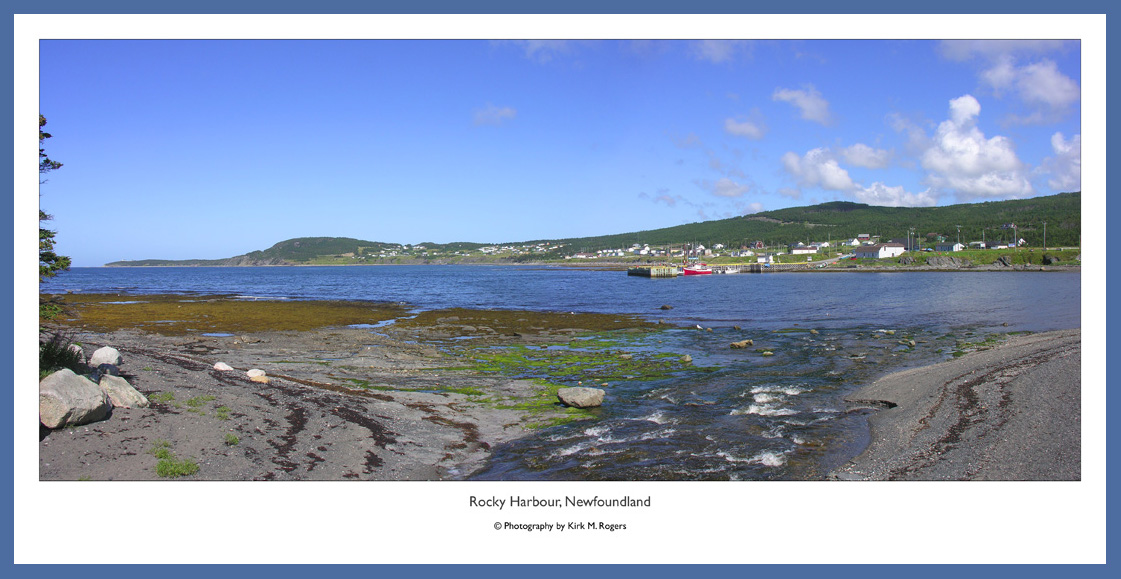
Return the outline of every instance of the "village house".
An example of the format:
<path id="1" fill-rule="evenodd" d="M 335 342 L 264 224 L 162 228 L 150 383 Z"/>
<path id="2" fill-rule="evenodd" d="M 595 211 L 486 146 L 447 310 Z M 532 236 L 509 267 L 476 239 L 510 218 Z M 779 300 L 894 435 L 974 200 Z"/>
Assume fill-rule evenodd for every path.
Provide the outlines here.
<path id="1" fill-rule="evenodd" d="M 946 252 L 955 252 L 964 250 L 965 246 L 963 244 L 955 242 L 947 242 L 943 243 L 940 243 L 935 246 L 935 251 Z"/>
<path id="2" fill-rule="evenodd" d="M 904 244 L 892 243 L 881 243 L 857 248 L 854 253 L 856 258 L 875 258 L 879 259 L 896 257 L 905 252 Z"/>

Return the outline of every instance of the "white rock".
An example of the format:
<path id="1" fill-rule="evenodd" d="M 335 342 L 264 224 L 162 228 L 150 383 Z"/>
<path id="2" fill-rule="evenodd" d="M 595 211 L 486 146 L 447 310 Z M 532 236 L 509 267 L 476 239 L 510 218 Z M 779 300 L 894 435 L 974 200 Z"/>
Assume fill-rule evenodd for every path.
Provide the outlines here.
<path id="1" fill-rule="evenodd" d="M 106 346 L 95 351 L 89 359 L 89 365 L 96 368 L 102 364 L 111 364 L 115 366 L 120 366 L 122 362 L 121 354 L 114 348 Z"/>
<path id="2" fill-rule="evenodd" d="M 54 429 L 63 427 L 83 424 L 104 419 L 109 415 L 112 406 L 107 396 L 98 385 L 68 369 L 62 369 L 40 381 L 39 406 L 41 423 L 48 428 Z"/>
<path id="3" fill-rule="evenodd" d="M 213 367 L 214 370 L 221 371 L 230 371 L 235 370 L 230 366 L 223 362 L 217 362 Z"/>
<path id="4" fill-rule="evenodd" d="M 562 388 L 558 390 L 557 395 L 560 401 L 568 406 L 579 408 L 583 408 L 596 407 L 601 405 L 605 394 L 605 390 L 594 388 L 576 387 L 574 388 Z"/>
<path id="5" fill-rule="evenodd" d="M 262 370 L 254 368 L 247 371 L 246 375 L 251 378 L 256 377 L 262 377 L 266 376 L 266 372 Z"/>
<path id="6" fill-rule="evenodd" d="M 86 358 L 84 353 L 82 349 L 79 345 L 75 344 L 71 344 L 68 346 L 68 350 L 77 354 L 79 358 L 79 363 L 86 364 Z"/>
<path id="7" fill-rule="evenodd" d="M 149 400 L 142 394 L 130 385 L 125 379 L 118 376 L 106 375 L 102 375 L 100 379 L 99 385 L 106 394 L 114 407 L 123 408 L 145 408 L 150 406 Z"/>

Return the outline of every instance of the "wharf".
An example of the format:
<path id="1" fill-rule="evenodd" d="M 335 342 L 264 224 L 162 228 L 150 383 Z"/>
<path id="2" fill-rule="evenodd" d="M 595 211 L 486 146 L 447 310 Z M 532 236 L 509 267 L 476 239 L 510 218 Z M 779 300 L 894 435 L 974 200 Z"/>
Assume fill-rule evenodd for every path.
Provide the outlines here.
<path id="1" fill-rule="evenodd" d="M 742 264 L 710 265 L 713 274 L 764 273 L 803 270 L 808 269 L 811 264 L 797 263 L 789 263 L 785 264 L 779 263 L 765 264 L 755 263 L 753 264 Z M 635 266 L 627 269 L 628 275 L 656 278 L 675 277 L 681 274 L 681 270 L 674 266 Z"/>

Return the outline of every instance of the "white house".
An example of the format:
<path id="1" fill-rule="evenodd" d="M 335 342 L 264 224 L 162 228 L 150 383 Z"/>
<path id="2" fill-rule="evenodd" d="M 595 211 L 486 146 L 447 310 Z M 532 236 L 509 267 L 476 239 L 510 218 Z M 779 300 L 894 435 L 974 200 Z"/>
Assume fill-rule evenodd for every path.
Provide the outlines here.
<path id="1" fill-rule="evenodd" d="M 893 243 L 883 243 L 879 244 L 859 247 L 854 252 L 856 258 L 875 258 L 879 259 L 896 257 L 905 252 L 905 248 L 903 244 Z"/>
<path id="2" fill-rule="evenodd" d="M 935 245 L 935 251 L 946 252 L 955 252 L 964 250 L 966 248 L 963 244 L 955 242 L 946 242 Z"/>
<path id="3" fill-rule="evenodd" d="M 810 246 L 792 246 L 790 250 L 791 254 L 795 255 L 808 254 L 816 254 L 818 250 L 814 247 Z"/>

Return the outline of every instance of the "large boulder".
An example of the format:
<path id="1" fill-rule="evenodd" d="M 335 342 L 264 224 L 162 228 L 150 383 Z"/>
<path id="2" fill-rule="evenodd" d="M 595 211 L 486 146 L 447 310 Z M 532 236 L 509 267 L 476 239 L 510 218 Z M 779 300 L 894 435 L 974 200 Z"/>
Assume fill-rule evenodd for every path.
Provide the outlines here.
<path id="1" fill-rule="evenodd" d="M 558 389 L 557 395 L 560 401 L 565 405 L 578 408 L 599 407 L 602 403 L 605 391 L 601 389 L 581 387 L 572 387 Z"/>
<path id="2" fill-rule="evenodd" d="M 114 348 L 106 346 L 95 351 L 91 356 L 88 363 L 92 367 L 97 367 L 103 364 L 110 364 L 116 366 L 120 366 L 122 362 L 121 354 Z"/>
<path id="3" fill-rule="evenodd" d="M 53 429 L 89 423 L 107 418 L 110 413 L 112 406 L 104 391 L 96 384 L 83 376 L 79 376 L 69 369 L 63 369 L 52 374 L 40 381 L 40 421 L 45 427 Z"/>
<path id="4" fill-rule="evenodd" d="M 134 388 L 123 378 L 114 375 L 102 374 L 99 383 L 99 387 L 105 392 L 113 406 L 119 408 L 133 408 L 131 407 L 144 408 L 149 407 L 150 403 L 146 397 Z"/>

